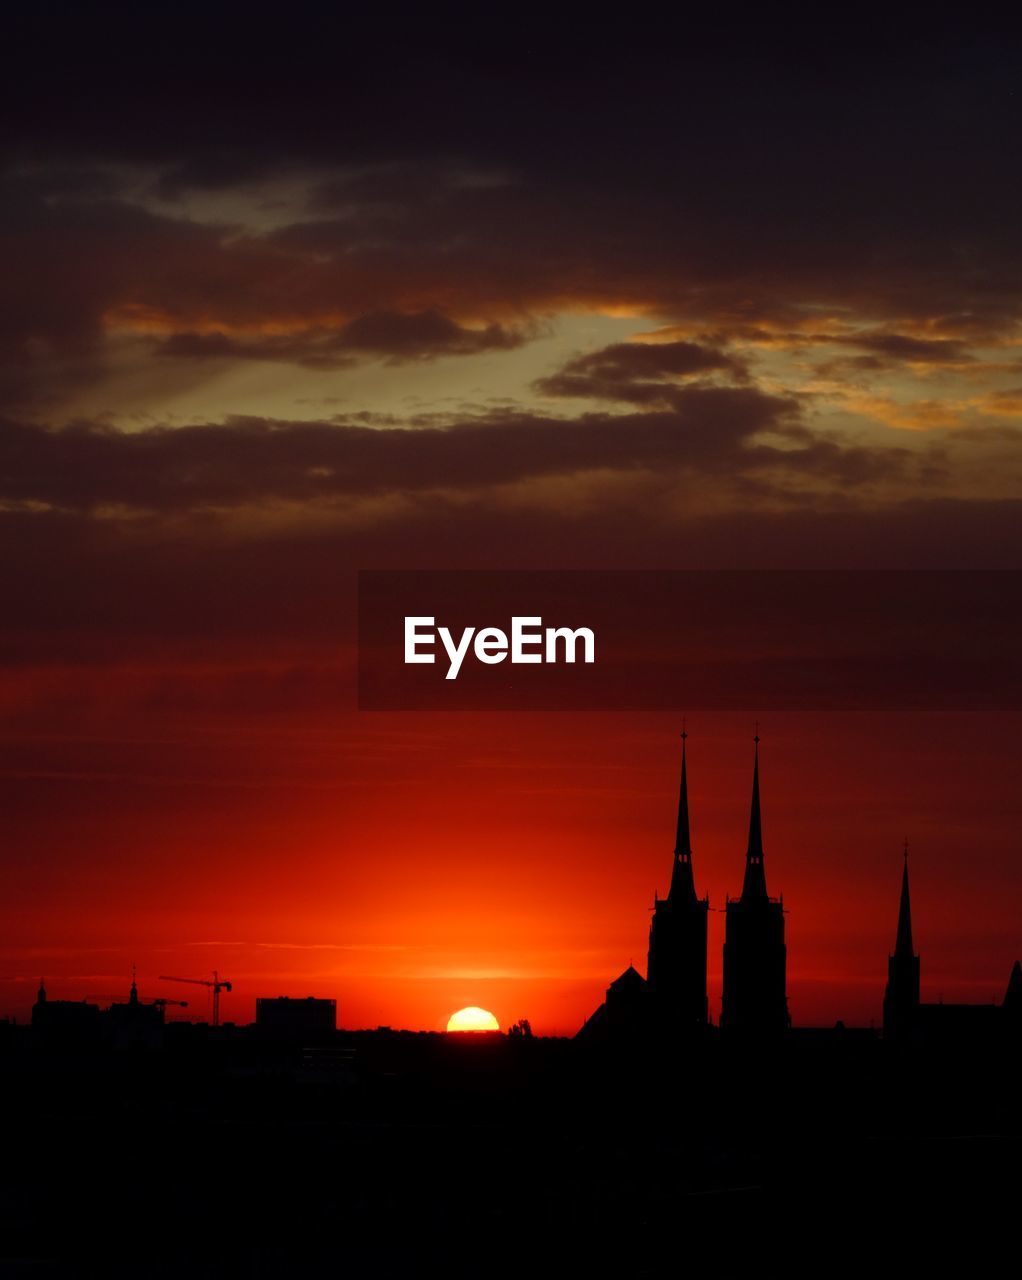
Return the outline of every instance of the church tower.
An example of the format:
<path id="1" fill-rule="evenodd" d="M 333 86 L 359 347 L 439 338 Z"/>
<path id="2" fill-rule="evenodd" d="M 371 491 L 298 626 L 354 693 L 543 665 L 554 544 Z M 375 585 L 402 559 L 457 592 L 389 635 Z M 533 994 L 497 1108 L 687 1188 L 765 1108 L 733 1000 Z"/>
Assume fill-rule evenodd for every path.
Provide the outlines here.
<path id="1" fill-rule="evenodd" d="M 707 980 L 707 932 L 708 898 L 698 899 L 694 883 L 688 809 L 686 745 L 687 732 L 681 735 L 683 746 L 676 838 L 670 887 L 666 899 L 655 898 L 650 932 L 647 975 L 656 1017 L 663 1030 L 683 1034 L 690 1033 L 706 1026 L 708 1021 Z"/>
<path id="2" fill-rule="evenodd" d="M 883 1009 L 883 1033 L 885 1039 L 903 1039 L 911 1035 L 920 1001 L 920 959 L 913 951 L 908 869 L 908 843 L 906 839 L 905 845 L 900 904 L 895 948 L 888 961 L 888 981 L 885 991 Z"/>
<path id="3" fill-rule="evenodd" d="M 761 823 L 757 733 L 748 847 L 743 888 L 740 898 L 726 900 L 726 907 L 721 1026 L 723 1030 L 754 1034 L 769 1034 L 782 1031 L 790 1025 L 786 992 L 786 955 L 783 900 L 768 897 L 765 875 Z"/>

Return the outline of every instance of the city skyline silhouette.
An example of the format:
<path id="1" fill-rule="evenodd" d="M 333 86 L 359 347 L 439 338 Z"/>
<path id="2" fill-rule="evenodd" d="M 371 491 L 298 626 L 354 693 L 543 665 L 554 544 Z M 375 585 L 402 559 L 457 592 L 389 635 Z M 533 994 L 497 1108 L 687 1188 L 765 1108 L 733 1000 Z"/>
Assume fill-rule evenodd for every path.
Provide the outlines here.
<path id="1" fill-rule="evenodd" d="M 474 1275 L 506 1220 L 529 1224 L 530 1273 L 571 1274 L 578 1261 L 628 1270 L 640 1240 L 642 1267 L 658 1275 L 685 1255 L 703 1256 L 702 1232 L 718 1243 L 739 1213 L 747 1227 L 728 1251 L 751 1267 L 779 1216 L 793 1205 L 809 1216 L 814 1252 L 877 1212 L 864 1252 L 874 1252 L 873 1229 L 926 1259 L 975 1242 L 972 1226 L 997 1207 L 995 1225 L 983 1238 L 999 1249 L 1022 1123 L 1016 1082 L 1022 1043 L 1022 966 L 1015 962 L 1000 1003 L 929 1003 L 921 999 L 921 957 L 927 953 L 914 931 L 907 842 L 890 942 L 882 1027 L 790 1025 L 785 984 L 787 910 L 769 891 L 772 808 L 756 732 L 742 894 L 725 897 L 723 1017 L 715 1024 L 706 996 L 709 900 L 697 896 L 700 872 L 689 791 L 688 733 L 683 733 L 669 890 L 651 911 L 647 978 L 630 965 L 607 988 L 604 1001 L 573 1037 L 535 1035 L 528 1019 L 483 1032 L 345 1028 L 342 999 L 260 993 L 253 1023 L 188 1021 L 166 1021 L 168 997 L 152 997 L 133 970 L 127 998 L 108 1005 L 64 999 L 40 982 L 29 1025 L 0 1020 L 0 1078 L 18 1102 L 5 1129 L 15 1157 L 0 1171 L 0 1206 L 15 1205 L 6 1233 L 11 1256 L 71 1277 L 79 1265 L 113 1274 L 170 1277 L 199 1266 L 212 1275 L 277 1274 L 344 1263 L 362 1274 L 396 1274 L 443 1256 L 454 1274 Z M 179 1222 L 206 1186 L 218 1191 L 217 1208 L 249 1226 L 244 1233 L 153 1231 L 153 1202 Z M 939 1242 L 898 1236 L 906 1204 L 920 1203 L 949 1217 Z M 176 976 L 165 981 L 208 986 L 227 1002 L 236 982 L 217 972 L 209 979 Z M 110 1214 L 108 1187 L 117 1186 L 117 1231 L 94 1231 Z M 650 1242 L 641 1235 L 652 1212 L 666 1227 Z M 487 1026 L 485 1010 L 475 1008 L 467 1025 Z M 464 1251 L 448 1257 L 453 1231 Z M 65 1229 L 44 1230 L 54 1216 Z"/>
<path id="2" fill-rule="evenodd" d="M 688 731 L 683 729 L 674 851 L 667 897 L 654 896 L 645 980 L 631 964 L 609 987 L 608 1000 L 591 1019 L 586 1017 L 579 1035 L 588 1039 L 616 1009 L 626 1034 L 682 1036 L 699 1034 L 717 1025 L 721 1030 L 755 1036 L 774 1035 L 791 1027 L 786 986 L 785 910 L 783 896 L 770 897 L 767 890 L 760 780 L 760 732 L 756 724 L 751 797 L 743 886 L 739 897 L 725 896 L 724 981 L 717 1018 L 712 1017 L 707 990 L 709 897 L 698 897 L 693 863 L 688 776 Z M 965 1010 L 1004 1008 L 1010 1013 L 1018 1007 L 1022 974 L 1018 958 L 1014 959 L 1001 1004 L 922 1002 L 919 957 L 913 950 L 909 878 L 909 840 L 905 837 L 896 940 L 889 959 L 880 1025 L 885 1038 L 910 1038 L 969 1017 Z M 99 1026 L 99 1000 L 52 1000 L 41 977 L 31 1022 L 50 1027 L 63 1017 L 70 1026 Z M 149 1026 L 163 1023 L 167 1007 L 187 1008 L 188 1002 L 161 994 L 145 1005 L 139 999 L 134 963 L 127 1004 L 111 1003 L 112 1023 L 136 1011 Z M 218 1027 L 221 990 L 230 994 L 234 984 L 214 970 L 211 978 L 159 976 L 159 982 L 205 987 L 211 997 L 210 1022 Z M 258 1006 L 293 1001 L 295 1008 L 333 1007 L 335 1028 L 337 1000 L 285 993 L 255 995 Z M 178 1021 L 202 1021 L 201 1017 L 181 1014 Z M 971 1015 L 977 1028 L 981 1018 Z"/>

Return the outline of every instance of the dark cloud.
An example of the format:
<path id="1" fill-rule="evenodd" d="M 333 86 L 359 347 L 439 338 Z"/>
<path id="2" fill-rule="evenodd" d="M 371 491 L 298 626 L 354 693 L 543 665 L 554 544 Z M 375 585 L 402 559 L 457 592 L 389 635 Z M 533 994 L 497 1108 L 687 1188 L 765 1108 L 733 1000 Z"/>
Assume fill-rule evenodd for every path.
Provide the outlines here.
<path id="1" fill-rule="evenodd" d="M 743 381 L 747 375 L 744 362 L 717 349 L 690 342 L 679 341 L 664 343 L 619 343 L 577 357 L 569 362 L 557 373 L 537 381 L 536 388 L 546 395 L 599 399 L 642 405 L 670 405 L 679 391 L 677 383 L 665 381 L 713 373 L 724 373 Z"/>
<path id="2" fill-rule="evenodd" d="M 751 388 L 677 388 L 672 409 L 615 415 L 587 414 L 569 420 L 507 410 L 441 425 L 367 426 L 352 422 L 287 422 L 242 418 L 225 423 L 126 432 L 95 424 L 76 424 L 57 430 L 8 421 L 0 432 L 0 502 L 24 505 L 43 504 L 67 511 L 126 509 L 169 513 L 209 508 L 256 506 L 277 500 L 303 501 L 442 491 L 484 491 L 492 486 L 553 477 L 578 477 L 588 472 L 712 475 L 722 482 L 785 492 L 784 476 L 816 479 L 825 484 L 854 485 L 899 475 L 909 460 L 905 450 L 847 447 L 818 436 L 799 423 L 796 403 Z M 766 443 L 763 433 L 782 438 L 780 444 Z"/>
<path id="3" fill-rule="evenodd" d="M 839 342 L 894 361 L 915 362 L 930 364 L 956 364 L 967 363 L 972 359 L 963 341 L 950 339 L 928 339 L 892 332 L 877 331 L 839 337 Z"/>
<path id="4" fill-rule="evenodd" d="M 468 488 L 591 471 L 681 467 L 720 470 L 740 461 L 747 448 L 749 465 L 762 466 L 772 461 L 797 468 L 801 455 L 815 468 L 820 458 L 811 442 L 782 456 L 747 443 L 758 431 L 785 431 L 797 417 L 795 402 L 751 389 L 688 389 L 679 390 L 673 411 L 614 416 L 592 414 L 569 420 L 505 411 L 442 426 L 372 427 L 350 423 L 283 422 L 243 418 L 226 423 L 125 432 L 94 424 L 76 424 L 55 431 L 9 421 L 0 432 L 0 501 L 50 503 L 60 508 L 81 509 L 118 505 L 160 510 L 409 491 Z"/>
<path id="5" fill-rule="evenodd" d="M 224 228 L 155 215 L 120 199 L 108 198 L 108 184 L 98 183 L 85 199 L 72 172 L 69 187 L 55 171 L 47 185 L 34 172 L 9 174 L 0 185 L 0 258 L 6 303 L 0 314 L 0 392 L 8 409 L 15 404 L 40 404 L 103 378 L 108 371 L 107 344 L 109 325 L 120 320 L 146 326 L 177 315 L 198 316 L 215 307 L 228 317 L 238 314 L 229 301 L 245 295 L 245 282 L 262 275 L 264 290 L 271 285 L 266 270 L 256 268 L 253 252 L 239 244 L 224 252 Z"/>
<path id="6" fill-rule="evenodd" d="M 815 367 L 821 375 L 839 378 L 847 373 L 864 374 L 884 372 L 906 365 L 935 369 L 964 367 L 976 363 L 976 357 L 970 352 L 966 340 L 950 338 L 924 338 L 893 332 L 878 330 L 849 334 L 813 335 L 803 339 L 796 335 L 790 338 L 792 346 L 807 345 L 831 346 L 856 349 L 868 354 L 841 356 L 819 362 Z"/>
<path id="7" fill-rule="evenodd" d="M 865 374 L 885 372 L 892 367 L 892 362 L 879 356 L 871 355 L 862 355 L 858 356 L 844 356 L 815 363 L 814 368 L 819 375 L 829 378 L 841 378 L 849 374 Z"/>
<path id="8" fill-rule="evenodd" d="M 273 232 L 268 243 L 281 252 L 330 264 L 371 269 L 379 281 L 447 293 L 461 309 L 500 306 L 548 311 L 564 305 L 594 308 L 624 304 L 689 326 L 735 334 L 760 326 L 806 332 L 817 314 L 840 314 L 847 325 L 885 323 L 892 333 L 866 331 L 862 339 L 896 353 L 899 325 L 927 323 L 939 338 L 987 338 L 1010 331 L 1021 315 L 1022 251 L 1002 226 L 991 226 L 985 214 L 960 219 L 953 201 L 936 204 L 934 215 L 921 225 L 912 210 L 887 205 L 870 221 L 840 203 L 818 223 L 807 222 L 805 210 L 787 218 L 752 198 L 737 204 L 728 180 L 697 191 L 668 177 L 655 192 L 608 179 L 602 188 L 566 173 L 553 178 L 525 172 L 503 184 L 439 184 L 427 203 L 414 198 L 422 175 L 414 170 L 405 199 L 397 197 L 394 172 L 386 172 L 387 198 L 381 202 L 364 189 L 361 202 L 339 197 L 336 216 L 298 222 Z M 932 348 L 933 356 L 955 355 L 951 349 Z"/>
<path id="9" fill-rule="evenodd" d="M 392 364 L 451 355 L 471 355 L 487 351 L 505 351 L 520 346 L 526 339 L 523 333 L 493 323 L 483 328 L 468 328 L 433 310 L 415 313 L 375 312 L 359 316 L 337 329 L 313 329 L 286 335 L 231 336 L 226 333 L 177 333 L 158 345 L 157 355 L 189 359 L 241 359 L 292 363 L 309 369 L 334 369 L 352 364 L 359 358 L 378 357 Z"/>
<path id="10" fill-rule="evenodd" d="M 64 181 L 56 164 L 46 185 L 31 171 L 9 172 L 2 195 L 9 214 L 0 229 L 0 259 L 8 300 L 0 327 L 0 386 L 8 407 L 40 401 L 104 375 L 110 334 L 135 333 L 160 343 L 163 355 L 286 362 L 327 370 L 359 356 L 400 360 L 510 349 L 536 334 L 541 319 L 563 310 L 613 310 L 623 305 L 696 333 L 715 332 L 722 342 L 760 331 L 782 345 L 834 341 L 877 361 L 959 366 L 970 361 L 970 345 L 1010 337 L 1022 319 L 1022 244 L 993 218 L 997 204 L 962 212 L 953 193 L 931 203 L 925 222 L 893 199 L 866 221 L 840 200 L 818 224 L 780 214 L 768 200 L 733 203 L 729 177 L 700 190 L 666 179 L 655 190 L 619 182 L 609 170 L 602 184 L 573 172 L 499 171 L 498 159 L 482 156 L 457 168 L 448 160 L 383 163 L 319 186 L 313 197 L 322 215 L 264 231 L 149 212 L 133 203 L 123 175 L 120 200 L 110 193 L 115 180 L 70 163 Z M 562 372 L 560 394 L 575 394 L 568 379 L 605 380 L 604 392 L 627 387 L 631 402 L 643 404 L 642 374 L 604 364 Z M 822 310 L 862 330 L 833 338 L 814 334 L 808 324 Z M 276 175 L 311 183 L 312 176 L 282 162 Z"/>
<path id="11" fill-rule="evenodd" d="M 362 315 L 345 326 L 340 336 L 341 344 L 349 350 L 406 359 L 439 354 L 470 354 L 487 350 L 506 350 L 521 345 L 522 336 L 495 324 L 482 329 L 467 329 L 439 312 L 431 310 L 410 314 L 379 312 Z"/>
<path id="12" fill-rule="evenodd" d="M 791 346 L 833 346 L 857 349 L 868 354 L 835 358 L 817 365 L 818 372 L 827 375 L 839 375 L 845 371 L 860 372 L 884 371 L 905 364 L 933 367 L 959 367 L 975 363 L 975 356 L 970 352 L 966 341 L 954 338 L 926 338 L 883 330 L 871 330 L 851 333 L 787 335 Z"/>

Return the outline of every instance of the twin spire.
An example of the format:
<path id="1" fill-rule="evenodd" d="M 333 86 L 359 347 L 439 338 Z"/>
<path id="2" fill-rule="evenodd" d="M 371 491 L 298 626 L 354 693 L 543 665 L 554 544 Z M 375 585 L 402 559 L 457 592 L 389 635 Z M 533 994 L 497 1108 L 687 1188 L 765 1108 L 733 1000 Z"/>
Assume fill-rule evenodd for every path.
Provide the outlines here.
<path id="1" fill-rule="evenodd" d="M 682 744 L 682 762 L 674 862 L 668 900 L 674 903 L 697 900 L 692 867 L 692 853 L 690 836 L 686 757 L 687 733 L 684 729 L 681 734 Z M 758 764 L 759 729 L 755 735 L 755 754 L 748 850 L 742 900 L 767 899 L 767 894 L 763 857 Z"/>

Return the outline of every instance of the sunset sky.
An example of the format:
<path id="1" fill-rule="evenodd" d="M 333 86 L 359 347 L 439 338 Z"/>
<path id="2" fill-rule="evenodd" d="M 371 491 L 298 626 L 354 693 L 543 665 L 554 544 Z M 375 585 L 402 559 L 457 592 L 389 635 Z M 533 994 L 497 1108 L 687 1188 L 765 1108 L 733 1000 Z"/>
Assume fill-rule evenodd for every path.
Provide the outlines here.
<path id="1" fill-rule="evenodd" d="M 93 10 L 53 4 L 5 21 L 11 52 L 0 95 L 0 576 L 0 1012 L 26 1017 L 41 975 L 56 998 L 123 994 L 136 962 L 143 996 L 179 995 L 156 975 L 223 973 L 235 983 L 223 1016 L 248 1021 L 257 995 L 334 995 L 342 1025 L 441 1028 L 464 1005 L 570 1034 L 630 960 L 644 970 L 650 902 L 669 883 L 682 709 L 640 714 L 358 712 L 355 697 L 355 572 L 368 568 L 1022 568 L 1022 246 L 1018 146 L 1022 117 L 1017 37 L 910 24 L 774 27 L 774 20 L 505 18 L 308 13 L 289 25 L 258 5 Z M 762 775 L 767 881 L 788 907 L 789 994 L 795 1023 L 876 1020 L 896 915 L 902 841 L 908 835 L 924 999 L 999 999 L 1022 944 L 1022 717 L 1016 711 L 762 715 Z M 695 876 L 716 909 L 740 889 L 757 706 L 688 717 Z M 718 1015 L 723 915 L 710 914 L 711 1011 Z"/>

